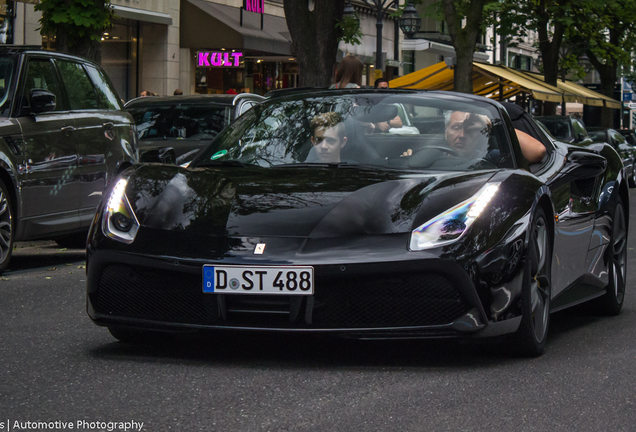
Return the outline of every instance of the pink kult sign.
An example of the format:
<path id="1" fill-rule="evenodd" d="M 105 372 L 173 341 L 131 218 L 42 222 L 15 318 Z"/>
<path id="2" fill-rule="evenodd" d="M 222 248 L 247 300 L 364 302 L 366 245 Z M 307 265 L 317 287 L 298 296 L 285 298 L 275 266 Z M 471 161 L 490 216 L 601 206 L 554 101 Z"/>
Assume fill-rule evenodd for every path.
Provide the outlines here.
<path id="1" fill-rule="evenodd" d="M 244 7 L 246 11 L 258 13 L 264 13 L 264 0 L 244 0 Z"/>
<path id="2" fill-rule="evenodd" d="M 240 57 L 244 54 L 240 52 L 197 52 L 197 66 L 200 67 L 223 66 L 224 67 L 238 67 L 240 63 Z"/>

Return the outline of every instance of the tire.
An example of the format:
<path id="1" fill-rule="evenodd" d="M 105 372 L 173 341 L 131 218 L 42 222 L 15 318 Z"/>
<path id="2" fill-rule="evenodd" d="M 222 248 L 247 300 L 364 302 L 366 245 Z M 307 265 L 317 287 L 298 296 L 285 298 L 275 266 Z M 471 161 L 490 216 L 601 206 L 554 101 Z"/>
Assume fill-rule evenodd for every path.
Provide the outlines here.
<path id="1" fill-rule="evenodd" d="M 609 255 L 608 271 L 609 279 L 605 294 L 598 299 L 598 310 L 605 315 L 618 315 L 622 308 L 624 300 L 626 281 L 627 251 L 627 246 L 628 230 L 622 201 L 620 197 L 614 212 L 614 218 L 612 226 L 612 234 L 607 251 Z"/>
<path id="2" fill-rule="evenodd" d="M 636 159 L 632 164 L 632 170 L 631 175 L 628 180 L 629 187 L 631 188 L 635 188 L 636 186 Z"/>
<path id="3" fill-rule="evenodd" d="M 69 235 L 55 240 L 58 246 L 65 248 L 69 248 L 86 249 L 87 238 L 88 234 L 87 232 L 81 232 L 83 233 L 73 234 Z"/>
<path id="4" fill-rule="evenodd" d="M 14 235 L 13 237 L 15 223 L 11 201 L 6 187 L 2 180 L 0 180 L 0 274 L 2 274 L 7 268 L 11 258 L 13 247 Z"/>
<path id="5" fill-rule="evenodd" d="M 552 254 L 551 241 L 545 213 L 540 207 L 535 213 L 532 221 L 530 237 L 524 267 L 521 301 L 522 320 L 520 326 L 515 335 L 515 347 L 520 355 L 537 357 L 543 353 L 547 340 L 550 317 L 551 285 L 551 262 Z"/>

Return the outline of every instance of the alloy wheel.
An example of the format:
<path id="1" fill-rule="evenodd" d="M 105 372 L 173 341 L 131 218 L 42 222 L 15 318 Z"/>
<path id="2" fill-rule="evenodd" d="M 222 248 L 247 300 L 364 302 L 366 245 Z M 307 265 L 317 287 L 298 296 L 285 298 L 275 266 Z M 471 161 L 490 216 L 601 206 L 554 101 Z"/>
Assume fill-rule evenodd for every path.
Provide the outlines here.
<path id="1" fill-rule="evenodd" d="M 12 243 L 12 218 L 10 204 L 8 200 L 8 197 L 3 187 L 0 187 L 0 264 L 4 263 L 11 251 Z"/>
<path id="2" fill-rule="evenodd" d="M 550 288 L 548 252 L 549 244 L 549 237 L 545 219 L 540 218 L 535 222 L 534 231 L 535 244 L 533 245 L 535 251 L 531 265 L 530 295 L 531 299 L 532 324 L 535 340 L 538 342 L 542 342 L 546 336 L 548 327 L 550 300 Z"/>
<path id="3" fill-rule="evenodd" d="M 624 212 L 621 205 L 618 205 L 615 212 L 612 233 L 612 259 L 611 264 L 613 272 L 612 282 L 613 286 L 611 287 L 614 291 L 614 295 L 617 303 L 622 304 L 625 292 L 627 252 L 627 230 Z"/>

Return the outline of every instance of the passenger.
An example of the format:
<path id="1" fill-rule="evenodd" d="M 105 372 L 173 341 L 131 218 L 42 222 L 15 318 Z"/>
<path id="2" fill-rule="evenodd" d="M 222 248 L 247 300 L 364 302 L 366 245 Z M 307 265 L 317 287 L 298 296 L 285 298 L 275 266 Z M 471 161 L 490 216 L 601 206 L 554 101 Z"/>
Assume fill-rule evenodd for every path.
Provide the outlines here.
<path id="1" fill-rule="evenodd" d="M 403 123 L 399 115 L 389 121 L 374 123 L 374 132 L 388 132 L 392 128 L 401 128 L 403 125 Z M 385 78 L 378 78 L 374 85 L 376 89 L 389 89 L 389 81 Z"/>
<path id="2" fill-rule="evenodd" d="M 317 115 L 310 121 L 310 127 L 312 131 L 311 141 L 318 160 L 323 163 L 337 163 L 341 162 L 341 158 L 340 154 L 347 141 L 345 134 L 345 127 L 342 118 L 338 113 L 332 112 L 328 112 Z"/>

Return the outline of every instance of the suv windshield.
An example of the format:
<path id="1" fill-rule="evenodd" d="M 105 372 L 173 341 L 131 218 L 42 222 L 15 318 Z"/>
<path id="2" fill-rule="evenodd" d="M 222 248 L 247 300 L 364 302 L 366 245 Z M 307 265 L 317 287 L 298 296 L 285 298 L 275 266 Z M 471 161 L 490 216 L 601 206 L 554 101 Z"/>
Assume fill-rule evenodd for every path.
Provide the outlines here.
<path id="1" fill-rule="evenodd" d="M 243 166 L 256 165 L 262 167 L 325 167 L 362 165 L 395 169 L 471 170 L 513 166 L 510 147 L 503 121 L 493 105 L 472 99 L 433 94 L 360 92 L 356 93 L 331 92 L 319 94 L 274 99 L 254 107 L 226 129 L 193 161 L 193 166 Z"/>
<path id="2" fill-rule="evenodd" d="M 163 105 L 139 106 L 130 107 L 126 109 L 133 117 L 137 126 L 138 138 L 142 140 L 181 139 L 190 140 L 212 140 L 227 124 L 231 110 L 229 106 L 206 104 L 168 104 Z"/>
<path id="3" fill-rule="evenodd" d="M 10 103 L 9 94 L 13 79 L 15 68 L 15 57 L 5 55 L 0 57 L 0 116 L 7 116 Z"/>

